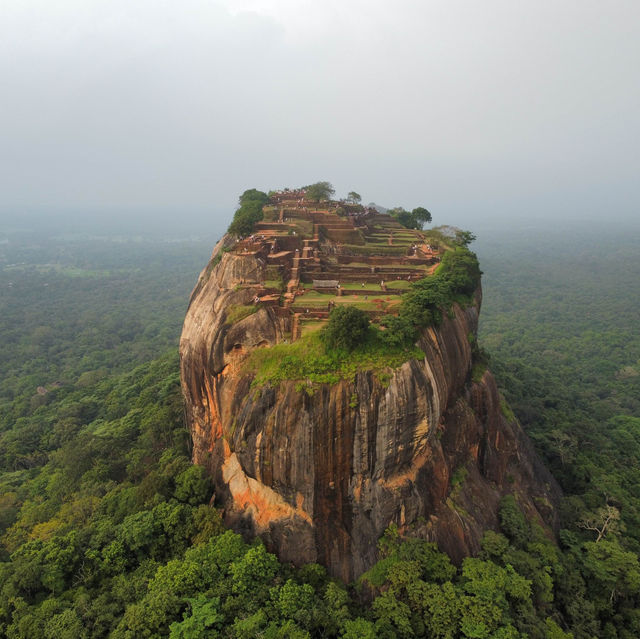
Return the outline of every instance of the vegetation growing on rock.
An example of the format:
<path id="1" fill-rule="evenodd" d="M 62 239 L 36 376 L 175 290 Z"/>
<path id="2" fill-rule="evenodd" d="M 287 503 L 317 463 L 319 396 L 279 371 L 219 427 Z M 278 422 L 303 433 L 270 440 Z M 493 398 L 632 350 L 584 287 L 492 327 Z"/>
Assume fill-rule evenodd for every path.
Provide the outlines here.
<path id="1" fill-rule="evenodd" d="M 410 212 L 401 207 L 397 207 L 389 210 L 389 214 L 393 216 L 403 227 L 410 229 L 422 229 L 425 223 L 429 223 L 433 220 L 431 214 L 425 207 L 419 207 L 415 208 Z"/>
<path id="2" fill-rule="evenodd" d="M 420 348 L 392 344 L 380 338 L 380 332 L 372 328 L 367 333 L 365 341 L 349 350 L 344 348 L 329 349 L 321 335 L 314 333 L 304 337 L 292 344 L 279 344 L 268 349 L 255 349 L 249 356 L 244 365 L 246 371 L 255 375 L 253 385 L 258 388 L 267 383 L 274 384 L 289 380 L 300 382 L 300 388 L 312 393 L 315 385 L 325 383 L 332 384 L 344 380 L 353 380 L 358 371 L 370 371 L 382 378 L 388 377 L 390 369 L 396 369 L 409 359 L 418 359 L 424 356 Z"/>
<path id="3" fill-rule="evenodd" d="M 441 264 L 432 276 L 420 280 L 412 284 L 409 292 L 403 295 L 402 303 L 398 308 L 397 316 L 385 317 L 380 322 L 388 329 L 382 335 L 392 344 L 405 344 L 416 339 L 419 330 L 432 325 L 438 325 L 442 319 L 442 312 L 448 310 L 454 302 L 465 306 L 472 303 L 472 296 L 479 286 L 481 273 L 476 256 L 465 247 L 457 247 L 444 253 Z"/>
<path id="4" fill-rule="evenodd" d="M 323 337 L 326 344 L 329 349 L 343 349 L 351 351 L 358 346 L 363 344 L 367 341 L 369 330 L 369 320 L 366 314 L 361 310 L 356 308 L 344 306 L 339 306 L 330 313 L 327 325 L 323 328 Z"/>
<path id="5" fill-rule="evenodd" d="M 263 219 L 263 208 L 268 200 L 267 194 L 255 189 L 249 189 L 242 194 L 239 199 L 239 207 L 235 212 L 233 220 L 228 229 L 229 234 L 240 236 L 248 235 L 253 229 L 256 223 Z"/>
<path id="6" fill-rule="evenodd" d="M 311 201 L 318 202 L 329 199 L 335 192 L 335 190 L 329 181 L 321 181 L 316 183 L 303 187 L 305 194 L 305 198 Z"/>
<path id="7" fill-rule="evenodd" d="M 288 310 L 292 318 L 291 341 L 304 339 L 305 349 L 295 348 L 287 342 L 278 346 L 279 358 L 263 354 L 251 356 L 248 367 L 258 371 L 261 380 L 304 379 L 306 371 L 313 381 L 339 379 L 355 370 L 352 362 L 345 368 L 345 353 L 357 349 L 361 356 L 354 358 L 363 366 L 396 366 L 403 352 L 407 360 L 416 354 L 415 343 L 422 329 L 440 323 L 443 311 L 447 313 L 455 302 L 463 306 L 473 303 L 472 294 L 479 286 L 480 272 L 475 255 L 465 247 L 472 237 L 458 230 L 446 235 L 435 229 L 426 234 L 418 231 L 432 215 L 421 206 L 406 214 L 414 221 L 405 225 L 401 215 L 403 209 L 392 209 L 389 216 L 361 206 L 359 193 L 351 192 L 345 202 L 332 202 L 333 187 L 327 182 L 319 182 L 295 191 L 272 191 L 267 195 L 255 189 L 244 191 L 231 230 L 250 234 L 249 238 L 223 249 L 242 257 L 257 257 L 267 264 L 262 277 L 265 289 L 246 287 L 255 291 L 253 305 L 234 304 L 227 312 L 227 323 L 233 324 L 264 304 L 269 308 L 276 300 L 273 289 L 280 292 L 276 305 Z M 324 340 L 310 339 L 308 333 L 327 323 L 322 332 Z M 390 266 L 385 266 L 380 257 L 389 255 Z M 213 261 L 221 259 L 221 252 Z"/>
<path id="8" fill-rule="evenodd" d="M 182 378 L 187 417 L 194 439 L 194 460 L 208 466 L 224 506 L 225 522 L 239 530 L 252 528 L 281 556 L 297 563 L 319 561 L 332 575 L 351 580 L 375 562 L 374 543 L 389 521 L 400 519 L 410 528 L 422 517 L 433 529 L 432 536 L 458 559 L 477 548 L 485 526 L 497 525 L 498 495 L 505 490 L 519 490 L 529 515 L 550 523 L 555 484 L 531 472 L 535 464 L 517 424 L 504 421 L 492 376 L 485 371 L 471 388 L 477 345 L 467 336 L 476 334 L 480 297 L 478 264 L 475 255 L 452 234 L 407 229 L 391 216 L 356 204 L 326 200 L 314 204 L 306 190 L 271 192 L 263 220 L 255 224 L 249 236 L 235 241 L 210 276 L 201 280 L 191 299 L 180 342 Z M 234 324 L 235 308 L 261 310 Z M 446 495 L 450 477 L 459 469 L 455 494 Z M 476 452 L 481 449 L 492 462 L 484 465 Z M 474 472 L 463 473 L 466 459 Z"/>

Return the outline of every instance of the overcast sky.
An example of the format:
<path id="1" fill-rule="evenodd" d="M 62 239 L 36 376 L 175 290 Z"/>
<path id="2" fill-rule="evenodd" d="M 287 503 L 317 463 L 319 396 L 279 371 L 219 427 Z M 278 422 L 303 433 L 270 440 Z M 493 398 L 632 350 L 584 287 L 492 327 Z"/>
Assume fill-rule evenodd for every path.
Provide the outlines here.
<path id="1" fill-rule="evenodd" d="M 212 224 L 227 225 L 240 192 L 250 187 L 268 189 L 330 180 L 340 196 L 356 189 L 366 202 L 430 208 L 437 223 L 463 223 L 472 228 L 474 218 L 506 218 L 520 224 L 532 217 L 617 219 L 636 215 L 640 201 L 640 2 L 636 0 L 219 0 L 0 0 L 0 214 L 43 211 L 53 216 L 69 210 L 92 216 L 174 212 L 189 224 L 196 214 L 210 213 Z"/>

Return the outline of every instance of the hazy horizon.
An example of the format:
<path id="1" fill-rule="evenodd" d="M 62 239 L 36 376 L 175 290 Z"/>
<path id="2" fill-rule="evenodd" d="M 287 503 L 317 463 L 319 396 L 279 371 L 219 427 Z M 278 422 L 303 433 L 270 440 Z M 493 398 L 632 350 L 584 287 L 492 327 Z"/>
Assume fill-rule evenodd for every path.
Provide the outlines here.
<path id="1" fill-rule="evenodd" d="M 47 223 L 170 224 L 221 233 L 230 221 L 239 194 L 245 189 L 294 187 L 319 180 L 331 180 L 339 197 L 354 189 L 368 202 L 403 207 L 427 206 L 436 223 L 477 229 L 477 222 L 523 226 L 530 223 L 586 220 L 591 223 L 635 222 L 640 199 L 637 183 L 640 161 L 635 142 L 640 136 L 640 94 L 635 61 L 640 59 L 640 43 L 635 34 L 640 8 L 635 2 L 598 3 L 570 1 L 529 3 L 452 1 L 408 2 L 279 0 L 186 0 L 182 3 L 58 0 L 6 0 L 0 8 L 0 77 L 4 90 L 0 135 L 0 222 Z"/>

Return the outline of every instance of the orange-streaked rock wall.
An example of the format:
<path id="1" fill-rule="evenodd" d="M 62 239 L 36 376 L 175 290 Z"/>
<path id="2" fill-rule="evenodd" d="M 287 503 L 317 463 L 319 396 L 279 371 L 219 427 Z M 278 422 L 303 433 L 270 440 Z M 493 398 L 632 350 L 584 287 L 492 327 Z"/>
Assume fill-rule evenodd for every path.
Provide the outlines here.
<path id="1" fill-rule="evenodd" d="M 257 289 L 237 286 L 260 282 L 263 265 L 257 257 L 225 253 L 215 268 L 212 261 L 202 274 L 192 295 L 180 343 L 182 383 L 188 423 L 193 436 L 193 461 L 207 467 L 215 481 L 217 503 L 223 508 L 226 522 L 237 530 L 261 536 L 283 561 L 324 563 L 332 574 L 350 581 L 376 562 L 376 541 L 391 522 L 407 533 L 432 539 L 456 560 L 478 551 L 484 529 L 497 527 L 497 507 L 501 495 L 513 492 L 531 516 L 552 525 L 555 482 L 536 458 L 522 429 L 502 417 L 496 384 L 488 370 L 479 382 L 471 382 L 472 355 L 469 336 L 476 334 L 480 300 L 479 290 L 474 305 L 464 309 L 456 306 L 439 327 L 426 330 L 419 343 L 425 359 L 408 361 L 390 374 L 390 380 L 384 384 L 370 372 L 360 372 L 353 381 L 318 386 L 312 395 L 296 390 L 295 382 L 285 382 L 274 388 L 251 388 L 252 378 L 242 373 L 242 361 L 249 351 L 279 343 L 290 328 L 287 318 L 266 307 L 231 326 L 224 323 L 229 305 L 250 303 Z M 464 480 L 451 489 L 450 476 L 462 466 Z M 224 246 L 225 239 L 216 248 L 214 255 Z"/>

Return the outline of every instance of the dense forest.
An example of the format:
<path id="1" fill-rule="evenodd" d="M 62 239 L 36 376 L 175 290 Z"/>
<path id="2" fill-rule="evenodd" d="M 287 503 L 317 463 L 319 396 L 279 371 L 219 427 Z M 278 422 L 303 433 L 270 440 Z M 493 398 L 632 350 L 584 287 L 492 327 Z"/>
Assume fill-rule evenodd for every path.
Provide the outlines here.
<path id="1" fill-rule="evenodd" d="M 481 554 L 455 567 L 432 543 L 402 538 L 392 526 L 379 542 L 380 562 L 353 584 L 338 583 L 316 564 L 297 568 L 278 562 L 258 540 L 245 540 L 224 528 L 211 500 L 212 486 L 199 467 L 190 465 L 190 439 L 184 428 L 178 374 L 177 343 L 189 293 L 213 246 L 213 240 L 124 240 L 113 237 L 82 237 L 14 232 L 0 238 L 0 636 L 10 638 L 292 638 L 319 637 L 366 638 L 625 638 L 640 637 L 640 333 L 640 260 L 637 236 L 624 231 L 587 229 L 579 234 L 529 230 L 525 237 L 505 230 L 479 237 L 476 248 L 485 277 L 480 340 L 504 396 L 565 491 L 558 535 L 554 541 L 520 512 L 516 494 L 502 500 L 499 531 L 486 531 Z"/>

